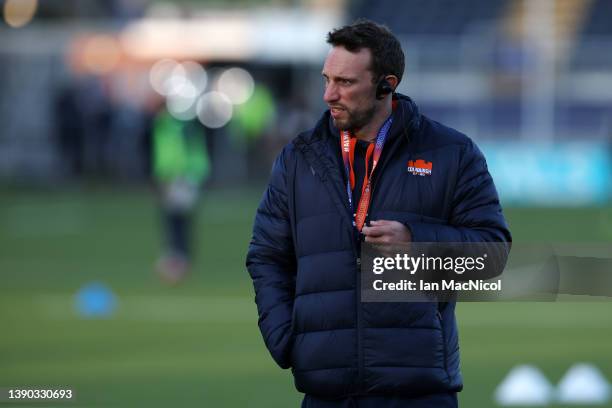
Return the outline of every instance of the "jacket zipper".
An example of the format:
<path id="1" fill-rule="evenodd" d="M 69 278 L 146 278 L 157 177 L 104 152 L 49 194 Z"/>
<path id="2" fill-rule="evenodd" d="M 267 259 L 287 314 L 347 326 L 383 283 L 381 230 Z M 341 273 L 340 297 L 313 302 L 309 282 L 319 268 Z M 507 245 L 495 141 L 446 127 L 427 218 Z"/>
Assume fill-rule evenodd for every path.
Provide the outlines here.
<path id="1" fill-rule="evenodd" d="M 358 232 L 357 241 L 359 248 L 359 255 L 356 260 L 358 270 L 357 277 L 357 328 L 358 367 L 358 391 L 361 395 L 363 387 L 363 378 L 364 364 L 363 349 L 362 345 L 363 341 L 362 313 L 361 308 L 361 259 L 360 257 L 361 251 Z M 370 219 L 370 215 L 373 211 L 375 189 L 378 183 L 379 176 L 391 159 L 392 153 L 387 156 L 385 161 L 381 163 L 381 168 L 372 175 L 372 182 L 370 186 L 371 192 L 371 198 L 370 207 L 367 215 L 366 216 L 366 225 Z M 352 212 L 351 213 L 351 218 L 354 219 Z"/>
<path id="2" fill-rule="evenodd" d="M 363 387 L 363 358 L 362 321 L 361 298 L 361 262 L 360 251 L 359 255 L 356 259 L 357 272 L 356 275 L 356 302 L 357 324 L 357 351 L 358 373 L 357 392 L 361 395 Z"/>

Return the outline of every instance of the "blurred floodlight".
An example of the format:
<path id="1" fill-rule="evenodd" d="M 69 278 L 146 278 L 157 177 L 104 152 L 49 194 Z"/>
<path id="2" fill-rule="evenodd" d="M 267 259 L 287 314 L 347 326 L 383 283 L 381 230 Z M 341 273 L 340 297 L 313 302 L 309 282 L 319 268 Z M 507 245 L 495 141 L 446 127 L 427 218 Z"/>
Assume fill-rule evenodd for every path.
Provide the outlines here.
<path id="1" fill-rule="evenodd" d="M 18 28 L 24 26 L 30 22 L 35 15 L 38 5 L 38 0 L 6 0 L 4 3 L 4 18 L 7 24 L 15 28 Z"/>
<path id="2" fill-rule="evenodd" d="M 104 74 L 109 72 L 117 66 L 120 58 L 120 50 L 119 45 L 116 39 L 109 35 L 97 35 L 88 40 L 83 51 L 84 66 L 91 72 L 95 74 Z"/>
<path id="3" fill-rule="evenodd" d="M 190 84 L 185 67 L 181 64 L 177 64 L 166 79 L 163 86 L 164 92 L 163 94 L 167 96 L 170 95 L 180 94 L 183 88 Z"/>
<path id="4" fill-rule="evenodd" d="M 195 104 L 199 93 L 195 85 L 190 82 L 186 82 L 178 91 L 167 96 L 166 105 L 169 113 L 176 118 L 182 120 L 190 120 L 195 118 L 196 116 Z"/>
<path id="5" fill-rule="evenodd" d="M 184 121 L 188 121 L 192 120 L 197 117 L 195 106 L 192 106 L 185 110 L 181 110 L 183 106 L 177 106 L 175 100 L 171 99 L 166 99 L 166 108 L 171 116 L 179 120 Z M 178 104 L 180 105 L 180 101 Z"/>
<path id="6" fill-rule="evenodd" d="M 198 93 L 202 93 L 205 89 L 208 81 L 208 77 L 206 72 L 204 68 L 198 63 L 191 61 L 186 61 L 181 64 L 185 72 L 185 76 L 189 81 L 195 88 Z"/>
<path id="7" fill-rule="evenodd" d="M 201 96 L 197 103 L 196 107 L 197 115 L 202 124 L 210 128 L 218 128 L 222 127 L 228 123 L 232 117 L 233 111 L 233 107 L 229 98 L 223 93 L 215 91 L 211 91 Z"/>
<path id="8" fill-rule="evenodd" d="M 125 26 L 120 35 L 123 48 L 127 55 L 142 59 L 172 58 L 176 60 L 239 61 L 249 61 L 253 59 L 260 61 L 281 63 L 285 61 L 304 62 L 319 64 L 328 51 L 328 45 L 322 40 L 331 27 L 336 27 L 342 24 L 342 14 L 331 8 L 310 13 L 298 12 L 290 9 L 273 11 L 268 8 L 241 10 L 209 10 L 206 6 L 199 11 L 194 9 L 187 13 L 182 12 L 183 6 L 179 5 L 178 13 L 176 6 L 167 3 L 186 4 L 182 2 L 166 0 L 160 4 L 161 0 L 154 2 L 144 18 L 131 21 Z"/>
<path id="9" fill-rule="evenodd" d="M 207 73 L 201 65 L 192 61 L 188 61 L 180 63 L 170 59 L 162 59 L 154 64 L 150 71 L 149 77 L 151 85 L 156 92 L 166 97 L 166 106 L 170 114 L 176 118 L 182 120 L 190 120 L 196 118 L 196 102 L 200 94 L 205 90 L 208 80 Z"/>
<path id="10" fill-rule="evenodd" d="M 169 79 L 172 75 L 175 68 L 179 65 L 176 61 L 169 59 L 163 59 L 156 62 L 153 66 L 150 71 L 149 78 L 152 88 L 157 92 L 162 95 L 167 95 L 167 83 Z"/>
<path id="11" fill-rule="evenodd" d="M 226 95 L 233 104 L 243 104 L 252 96 L 254 89 L 254 80 L 250 73 L 243 69 L 235 67 L 236 68 L 231 68 L 222 73 L 219 78 L 217 83 L 217 87 L 219 91 Z"/>
<path id="12" fill-rule="evenodd" d="M 129 23 L 120 35 L 123 47 L 128 55 L 146 59 L 151 58 L 170 57 L 176 59 L 234 60 L 248 58 L 255 55 L 250 39 L 252 36 L 247 19 L 241 19 L 233 17 L 225 19 L 217 16 L 204 19 L 173 19 L 147 18 Z"/>
<path id="13" fill-rule="evenodd" d="M 150 71 L 149 77 L 151 85 L 155 91 L 164 96 L 175 95 L 191 95 L 195 89 L 196 94 L 194 97 L 200 94 L 205 90 L 208 80 L 207 73 L 201 65 L 195 62 L 187 61 L 182 64 L 170 59 L 162 59 L 153 65 Z"/>

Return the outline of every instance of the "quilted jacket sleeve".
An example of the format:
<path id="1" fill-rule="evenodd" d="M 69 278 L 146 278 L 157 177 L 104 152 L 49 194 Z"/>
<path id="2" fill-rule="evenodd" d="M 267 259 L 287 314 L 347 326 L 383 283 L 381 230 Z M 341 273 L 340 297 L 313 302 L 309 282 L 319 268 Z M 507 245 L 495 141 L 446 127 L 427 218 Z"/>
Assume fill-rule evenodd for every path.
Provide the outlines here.
<path id="1" fill-rule="evenodd" d="M 280 367 L 287 369 L 290 365 L 290 354 L 292 339 L 292 312 L 294 299 L 296 263 L 288 210 L 286 157 L 287 149 L 275 160 L 270 181 L 258 208 L 255 219 L 252 238 L 247 255 L 246 266 L 253 281 L 259 317 L 258 324 L 266 345 L 272 356 Z"/>
<path id="2" fill-rule="evenodd" d="M 452 200 L 450 221 L 448 225 L 434 224 L 419 222 L 406 222 L 407 227 L 411 230 L 413 241 L 418 242 L 511 242 L 511 235 L 504 218 L 496 189 L 486 164 L 485 158 L 476 145 L 471 140 L 464 146 L 459 165 L 457 183 Z"/>

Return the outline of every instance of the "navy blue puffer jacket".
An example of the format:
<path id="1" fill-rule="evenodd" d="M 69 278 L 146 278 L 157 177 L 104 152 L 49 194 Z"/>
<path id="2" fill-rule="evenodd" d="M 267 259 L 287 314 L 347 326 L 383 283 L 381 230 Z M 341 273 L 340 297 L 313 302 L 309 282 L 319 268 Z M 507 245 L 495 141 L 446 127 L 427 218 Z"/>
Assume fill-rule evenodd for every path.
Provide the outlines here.
<path id="1" fill-rule="evenodd" d="M 254 282 L 260 329 L 266 345 L 275 361 L 283 368 L 291 367 L 298 391 L 324 398 L 335 398 L 364 395 L 412 396 L 461 390 L 458 338 L 453 303 L 365 303 L 360 302 L 359 259 L 360 254 L 358 234 L 352 224 L 339 148 L 339 134 L 327 111 L 315 128 L 300 135 L 281 152 L 274 164 L 270 182 L 257 211 L 247 259 L 247 268 Z M 400 95 L 394 113 L 394 120 L 373 179 L 373 190 L 369 219 L 397 220 L 408 226 L 415 242 L 509 242 L 511 237 L 503 217 L 496 190 L 482 154 L 468 137 L 420 114 L 411 99 Z M 407 172 L 407 161 L 419 159 L 433 163 L 432 174 L 424 178 Z"/>

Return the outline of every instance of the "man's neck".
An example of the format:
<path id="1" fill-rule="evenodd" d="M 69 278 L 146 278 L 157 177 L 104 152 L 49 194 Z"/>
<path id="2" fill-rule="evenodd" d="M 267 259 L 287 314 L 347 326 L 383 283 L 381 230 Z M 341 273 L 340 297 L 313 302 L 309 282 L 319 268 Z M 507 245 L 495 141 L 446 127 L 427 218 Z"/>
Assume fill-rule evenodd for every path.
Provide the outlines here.
<path id="1" fill-rule="evenodd" d="M 354 134 L 357 139 L 366 141 L 371 142 L 375 141 L 378 135 L 379 130 L 387 119 L 392 113 L 392 102 L 390 97 L 385 102 L 383 107 L 377 112 L 375 114 L 372 119 L 368 124 L 363 127 L 359 129 L 354 131 Z"/>

